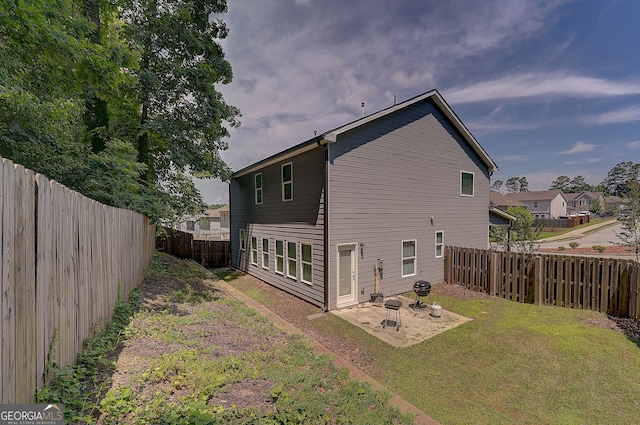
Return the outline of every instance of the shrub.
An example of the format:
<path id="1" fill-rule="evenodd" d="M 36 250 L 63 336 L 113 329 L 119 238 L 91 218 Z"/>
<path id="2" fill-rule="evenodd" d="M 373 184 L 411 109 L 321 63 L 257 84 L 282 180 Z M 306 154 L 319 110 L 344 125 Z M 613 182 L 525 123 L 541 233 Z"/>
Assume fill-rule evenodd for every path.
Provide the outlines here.
<path id="1" fill-rule="evenodd" d="M 574 241 L 573 241 L 569 243 L 569 246 L 573 249 L 577 248 L 580 244 L 578 242 Z"/>
<path id="2" fill-rule="evenodd" d="M 595 251 L 601 252 L 601 253 L 605 251 L 605 247 L 600 245 L 596 245 L 592 246 L 592 249 L 597 250 Z"/>
<path id="3" fill-rule="evenodd" d="M 564 251 L 565 249 L 565 247 L 563 246 L 559 246 L 557 249 L 560 251 Z"/>

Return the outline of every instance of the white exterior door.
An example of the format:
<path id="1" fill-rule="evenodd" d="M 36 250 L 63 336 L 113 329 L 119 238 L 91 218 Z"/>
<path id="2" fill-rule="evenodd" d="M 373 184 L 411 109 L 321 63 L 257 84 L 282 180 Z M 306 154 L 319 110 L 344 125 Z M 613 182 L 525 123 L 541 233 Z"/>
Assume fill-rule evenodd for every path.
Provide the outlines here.
<path id="1" fill-rule="evenodd" d="M 342 307 L 356 303 L 357 283 L 356 244 L 351 244 L 347 245 L 338 245 L 337 268 L 338 281 L 337 284 L 337 306 Z"/>

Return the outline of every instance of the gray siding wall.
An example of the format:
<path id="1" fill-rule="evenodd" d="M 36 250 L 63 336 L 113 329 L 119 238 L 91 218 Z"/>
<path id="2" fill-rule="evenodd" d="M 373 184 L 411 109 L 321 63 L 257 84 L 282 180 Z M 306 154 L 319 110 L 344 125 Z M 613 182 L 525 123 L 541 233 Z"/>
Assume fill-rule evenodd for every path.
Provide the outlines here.
<path id="1" fill-rule="evenodd" d="M 324 149 L 318 148 L 265 168 L 253 173 L 233 179 L 230 184 L 230 201 L 232 265 L 266 282 L 319 306 L 324 306 L 324 170 L 325 164 Z M 286 263 L 284 276 L 275 272 L 275 240 L 296 242 L 297 278 L 293 279 L 286 276 Z M 301 258 L 301 247 L 302 243 L 313 245 L 312 253 L 313 273 L 312 284 L 302 282 L 300 274 Z M 293 201 L 282 202 L 281 164 L 292 163 L 293 175 Z M 255 175 L 258 171 L 262 173 L 263 189 L 263 203 L 257 206 L 254 199 L 255 187 Z M 269 260 L 268 269 L 263 267 L 262 238 L 269 238 Z M 256 237 L 258 245 L 258 265 L 252 264 L 251 237 Z M 242 227 L 246 230 L 247 244 L 245 252 L 240 250 L 239 231 Z"/>
<path id="2" fill-rule="evenodd" d="M 487 168 L 463 140 L 461 136 L 431 102 L 420 102 L 401 111 L 338 136 L 337 142 L 330 146 L 329 196 L 329 309 L 336 308 L 336 266 L 337 244 L 364 243 L 364 248 L 358 251 L 357 267 L 358 271 L 357 302 L 368 301 L 375 285 L 373 270 L 376 259 L 384 259 L 382 290 L 386 296 L 411 291 L 415 280 L 423 279 L 435 283 L 443 280 L 443 258 L 435 258 L 435 236 L 437 231 L 444 231 L 444 244 L 486 249 L 488 241 L 489 176 Z M 402 277 L 402 240 L 417 240 L 416 276 Z M 461 171 L 474 173 L 474 197 L 460 196 Z"/>

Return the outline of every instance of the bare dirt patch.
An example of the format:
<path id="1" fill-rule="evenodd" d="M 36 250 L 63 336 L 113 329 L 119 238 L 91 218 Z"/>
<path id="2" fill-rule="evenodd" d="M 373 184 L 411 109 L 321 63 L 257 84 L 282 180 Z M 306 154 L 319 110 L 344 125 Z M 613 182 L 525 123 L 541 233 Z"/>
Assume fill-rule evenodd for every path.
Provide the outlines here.
<path id="1" fill-rule="evenodd" d="M 282 335 L 260 335 L 248 328 L 232 314 L 234 309 L 225 303 L 216 301 L 227 296 L 215 285 L 214 280 L 163 278 L 146 279 L 139 287 L 142 299 L 140 309 L 131 322 L 131 329 L 138 329 L 133 337 L 127 338 L 122 349 L 113 355 L 118 368 L 113 375 L 111 388 L 126 387 L 136 388 L 143 394 L 152 394 L 155 390 L 153 385 L 140 386 L 136 381 L 140 374 L 148 370 L 149 366 L 155 359 L 183 350 L 185 341 L 207 353 L 206 357 L 214 358 L 228 356 L 236 356 L 254 349 L 259 346 L 266 350 L 268 345 L 277 344 Z M 234 384 L 222 394 L 211 400 L 209 404 L 223 405 L 229 407 L 246 408 L 251 407 L 264 412 L 274 408 L 266 396 L 272 384 L 265 380 L 244 380 Z M 164 312 L 185 319 L 185 323 L 177 325 L 171 329 L 154 328 L 154 323 L 146 323 L 145 311 Z M 195 304 L 183 303 L 177 294 L 205 294 L 214 301 Z M 172 395 L 176 398 L 185 395 L 176 389 Z M 145 336 L 146 331 L 154 334 L 153 338 Z M 206 320 L 198 320 L 197 316 L 206 316 Z M 158 339 L 158 333 L 166 333 L 166 335 Z M 154 385 L 165 385 L 161 381 Z M 198 305 L 197 314 L 194 305 Z"/>
<path id="2" fill-rule="evenodd" d="M 215 406 L 222 406 L 226 408 L 230 408 L 235 407 L 239 409 L 243 409 L 253 407 L 265 412 L 271 410 L 275 410 L 273 402 L 271 398 L 266 396 L 274 385 L 272 381 L 261 379 L 247 379 L 240 382 L 232 384 L 224 393 L 219 394 L 210 401 L 208 405 Z"/>

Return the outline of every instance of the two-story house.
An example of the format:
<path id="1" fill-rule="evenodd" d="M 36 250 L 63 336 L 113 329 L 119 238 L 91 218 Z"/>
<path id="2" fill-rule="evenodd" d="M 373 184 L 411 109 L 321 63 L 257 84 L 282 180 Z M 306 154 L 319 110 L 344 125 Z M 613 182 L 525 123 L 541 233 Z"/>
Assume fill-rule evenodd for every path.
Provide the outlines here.
<path id="1" fill-rule="evenodd" d="M 374 290 L 377 275 L 385 296 L 411 291 L 415 280 L 442 281 L 444 277 L 444 245 L 487 248 L 489 223 L 489 178 L 498 167 L 435 89 L 319 135 L 238 171 L 231 176 L 230 193 L 232 265 L 273 285 L 328 310 L 368 301 Z"/>
<path id="2" fill-rule="evenodd" d="M 230 217 L 229 213 L 230 209 L 227 204 L 219 208 L 206 210 L 204 214 L 196 216 L 184 218 L 181 222 L 175 224 L 174 229 L 193 234 L 195 239 L 212 240 L 229 240 Z"/>
<path id="3" fill-rule="evenodd" d="M 527 209 L 535 218 L 542 219 L 555 219 L 567 216 L 567 200 L 561 190 L 548 190 L 546 191 L 533 191 L 510 193 L 503 194 L 505 198 L 511 201 L 516 201 L 524 205 Z"/>
<path id="4" fill-rule="evenodd" d="M 565 194 L 568 204 L 568 214 L 578 214 L 582 212 L 589 212 L 592 208 L 592 206 L 597 206 L 598 214 L 604 212 L 605 206 L 605 198 L 603 192 L 596 192 L 585 191 L 578 193 L 571 193 Z"/>

